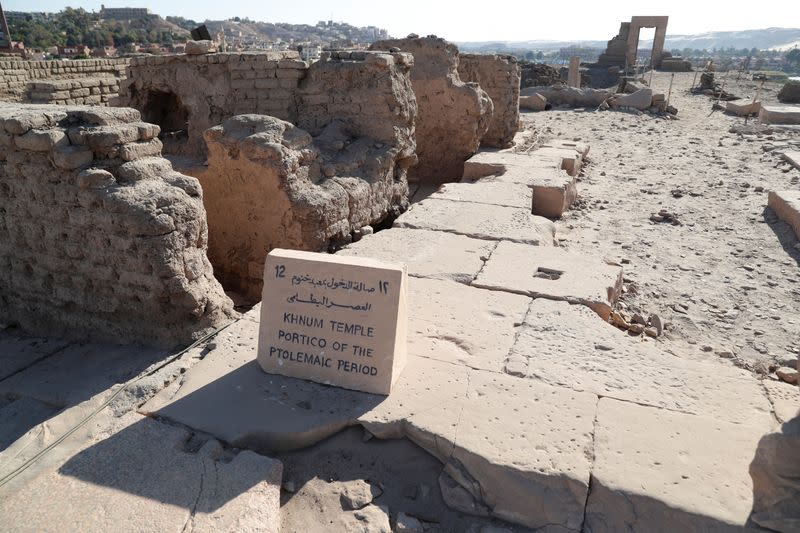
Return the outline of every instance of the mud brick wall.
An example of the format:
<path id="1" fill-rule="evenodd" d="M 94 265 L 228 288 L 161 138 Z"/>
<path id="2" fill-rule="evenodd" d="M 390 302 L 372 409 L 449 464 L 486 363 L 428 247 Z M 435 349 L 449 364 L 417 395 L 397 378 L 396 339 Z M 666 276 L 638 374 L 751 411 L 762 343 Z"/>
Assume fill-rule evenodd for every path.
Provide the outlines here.
<path id="1" fill-rule="evenodd" d="M 466 82 L 476 82 L 489 95 L 494 105 L 494 112 L 488 129 L 480 143 L 485 146 L 502 148 L 507 147 L 511 144 L 519 126 L 520 68 L 514 56 L 487 54 L 459 54 L 458 72 L 461 79 Z"/>
<path id="2" fill-rule="evenodd" d="M 126 79 L 120 86 L 120 98 L 114 105 L 131 107 L 141 110 L 144 120 L 160 125 L 164 133 L 165 151 L 172 154 L 202 157 L 206 155 L 202 132 L 235 115 L 253 113 L 273 116 L 293 123 L 297 120 L 297 111 L 294 97 L 300 80 L 305 74 L 307 66 L 297 52 L 254 52 L 250 53 L 219 53 L 200 55 L 171 55 L 132 59 Z"/>
<path id="3" fill-rule="evenodd" d="M 39 334 L 170 346 L 186 342 L 228 321 L 233 314 L 231 302 L 215 279 L 207 256 L 207 225 L 201 190 L 196 179 L 174 172 L 169 162 L 161 156 L 157 126 L 141 122 L 138 111 L 103 107 L 69 107 L 0 103 L 0 320 Z"/>
<path id="4" fill-rule="evenodd" d="M 434 36 L 423 38 L 412 38 L 378 41 L 371 45 L 370 50 L 396 50 L 411 53 L 414 59 L 414 66 L 411 72 L 411 81 L 419 109 L 416 125 L 416 140 L 419 163 L 409 170 L 409 180 L 434 185 L 459 180 L 463 174 L 464 162 L 478 150 L 480 143 L 489 126 L 493 111 L 493 104 L 487 93 L 476 83 L 462 82 L 458 72 L 458 48 L 453 44 Z"/>
<path id="5" fill-rule="evenodd" d="M 31 84 L 42 81 L 63 80 L 78 80 L 86 78 L 113 78 L 118 80 L 124 78 L 129 59 L 54 60 L 44 61 L 28 61 L 17 58 L 1 58 L 0 63 L 0 100 L 13 101 L 28 101 L 31 90 Z"/>
<path id="6" fill-rule="evenodd" d="M 235 116 L 204 132 L 208 151 L 208 165 L 196 173 L 204 191 L 209 224 L 209 256 L 224 287 L 237 292 L 252 303 L 260 300 L 265 253 L 276 247 L 317 251 L 323 251 L 349 240 L 359 229 L 397 216 L 408 207 L 407 170 L 416 162 L 414 128 L 417 107 L 410 79 L 411 55 L 368 52 L 333 52 L 310 66 L 297 91 L 297 125 L 270 116 L 250 114 Z"/>
<path id="7" fill-rule="evenodd" d="M 117 95 L 119 87 L 117 78 L 82 78 L 84 79 L 58 80 L 30 83 L 29 98 L 30 103 L 73 105 L 106 105 L 111 98 Z"/>

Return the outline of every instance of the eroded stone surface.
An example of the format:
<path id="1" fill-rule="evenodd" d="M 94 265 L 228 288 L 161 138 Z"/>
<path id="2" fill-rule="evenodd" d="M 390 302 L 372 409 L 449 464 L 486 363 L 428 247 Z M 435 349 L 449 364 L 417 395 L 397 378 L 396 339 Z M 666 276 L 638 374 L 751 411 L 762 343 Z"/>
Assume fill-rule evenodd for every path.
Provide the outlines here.
<path id="1" fill-rule="evenodd" d="M 41 338 L 20 336 L 0 331 L 0 380 L 4 379 L 13 374 L 66 347 L 67 342 L 43 337 Z"/>
<path id="2" fill-rule="evenodd" d="M 622 267 L 607 264 L 600 259 L 584 256 L 553 247 L 541 247 L 501 241 L 473 283 L 474 286 L 528 295 L 537 298 L 555 299 L 588 306 L 606 321 L 622 290 Z"/>
<path id="3" fill-rule="evenodd" d="M 531 215 L 529 210 L 467 202 L 455 202 L 429 198 L 414 205 L 395 222 L 395 226 L 399 227 L 445 231 L 480 239 L 495 240 L 506 240 L 544 246 L 552 246 L 554 242 L 555 228 L 552 222 L 544 218 Z"/>
<path id="4" fill-rule="evenodd" d="M 641 406 L 608 398 L 600 398 L 595 434 L 593 482 L 587 505 L 585 527 L 592 532 L 641 531 L 728 531 L 745 525 L 753 505 L 753 486 L 747 470 L 756 452 L 760 436 L 770 431 L 771 424 L 750 425 L 732 424 L 712 417 L 683 414 Z"/>
<path id="5" fill-rule="evenodd" d="M 137 110 L 25 105 L 0 105 L 0 120 L 13 143 L 0 150 L 0 190 L 3 197 L 0 223 L 0 319 L 37 334 L 168 345 L 190 341 L 225 323 L 234 315 L 232 304 L 215 278 L 206 254 L 208 234 L 201 191 L 195 179 L 175 172 L 168 161 L 160 156 L 160 140 L 152 138 L 159 128 L 142 122 Z"/>
<path id="6" fill-rule="evenodd" d="M 466 82 L 474 82 L 487 92 L 493 103 L 493 115 L 488 129 L 481 141 L 482 145 L 502 148 L 510 145 L 519 127 L 519 109 L 520 69 L 515 57 L 508 55 L 484 54 L 459 54 L 458 61 L 458 72 L 461 79 Z"/>
<path id="7" fill-rule="evenodd" d="M 706 415 L 723 421 L 759 426 L 772 419 L 771 406 L 757 380 L 749 372 L 715 363 L 701 363 L 675 357 L 662 351 L 654 341 L 643 342 L 603 322 L 587 307 L 537 298 L 533 303 L 507 361 L 506 372 L 541 380 L 552 385 L 593 392 L 597 395 L 682 412 Z M 729 408 L 735 403 L 736 409 Z"/>
<path id="8" fill-rule="evenodd" d="M 800 106 L 782 105 L 776 105 L 770 106 L 762 105 L 759 114 L 759 121 L 763 124 L 800 124 Z"/>
<path id="9" fill-rule="evenodd" d="M 520 295 L 474 288 L 448 281 L 414 278 L 409 279 L 409 354 L 500 372 L 508 352 L 513 344 L 517 326 L 523 321 L 531 299 Z"/>
<path id="10" fill-rule="evenodd" d="M 404 263 L 407 267 L 409 275 L 423 277 L 454 280 L 463 283 L 468 283 L 473 280 L 496 245 L 495 242 L 470 238 L 465 236 L 444 232 L 403 228 L 392 228 L 365 237 L 341 250 L 337 254 L 376 258 L 387 261 Z"/>
<path id="11" fill-rule="evenodd" d="M 462 176 L 464 161 L 477 151 L 481 140 L 489 127 L 493 111 L 493 104 L 488 94 L 477 85 L 462 82 L 458 73 L 458 48 L 441 38 L 428 37 L 385 40 L 371 44 L 370 50 L 389 50 L 396 47 L 413 55 L 414 67 L 411 72 L 411 82 L 420 109 L 416 123 L 417 154 L 420 163 L 409 170 L 409 180 L 427 183 L 442 183 L 456 180 Z"/>
<path id="12" fill-rule="evenodd" d="M 111 429 L 97 433 L 60 466 L 42 473 L 22 487 L 7 486 L 0 497 L 0 508 L 6 531 L 78 531 L 101 532 L 119 528 L 122 523 L 126 528 L 177 532 L 189 527 L 193 530 L 252 531 L 275 533 L 280 532 L 279 499 L 282 465 L 277 461 L 245 450 L 236 454 L 225 451 L 214 439 L 195 444 L 190 442 L 190 431 L 131 413 L 115 421 Z"/>
<path id="13" fill-rule="evenodd" d="M 487 180 L 476 183 L 455 183 L 443 185 L 436 193 L 432 194 L 430 198 L 439 200 L 464 201 L 527 209 L 531 204 L 531 189 L 523 184 L 513 184 L 497 182 Z"/>

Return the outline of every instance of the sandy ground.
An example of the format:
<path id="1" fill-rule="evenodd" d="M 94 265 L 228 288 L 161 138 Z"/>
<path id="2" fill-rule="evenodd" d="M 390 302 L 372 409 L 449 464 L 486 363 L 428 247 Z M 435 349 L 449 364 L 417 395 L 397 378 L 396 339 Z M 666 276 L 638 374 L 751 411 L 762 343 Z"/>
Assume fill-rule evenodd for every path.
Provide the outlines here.
<path id="1" fill-rule="evenodd" d="M 523 113 L 524 124 L 544 136 L 580 139 L 590 144 L 589 162 L 579 185 L 580 205 L 556 225 L 562 247 L 601 254 L 608 260 L 624 265 L 627 290 L 620 307 L 625 315 L 657 313 L 669 323 L 668 333 L 657 341 L 676 356 L 699 359 L 726 358 L 738 365 L 766 373 L 773 366 L 796 361 L 800 344 L 800 249 L 790 229 L 765 210 L 768 190 L 797 189 L 800 171 L 781 163 L 778 154 L 762 150 L 764 145 L 786 139 L 800 139 L 796 132 L 746 138 L 728 131 L 731 126 L 745 121 L 718 111 L 711 114 L 713 101 L 709 97 L 688 94 L 694 73 L 676 73 L 670 102 L 680 110 L 675 121 L 644 114 L 565 109 L 539 113 Z M 725 90 L 752 98 L 759 82 L 736 82 L 732 74 Z M 651 222 L 650 215 L 664 210 L 676 216 L 682 225 Z M 667 93 L 670 79 L 669 73 L 655 73 L 652 84 L 655 91 Z M 774 103 L 779 84 L 767 83 L 761 95 L 767 103 Z"/>

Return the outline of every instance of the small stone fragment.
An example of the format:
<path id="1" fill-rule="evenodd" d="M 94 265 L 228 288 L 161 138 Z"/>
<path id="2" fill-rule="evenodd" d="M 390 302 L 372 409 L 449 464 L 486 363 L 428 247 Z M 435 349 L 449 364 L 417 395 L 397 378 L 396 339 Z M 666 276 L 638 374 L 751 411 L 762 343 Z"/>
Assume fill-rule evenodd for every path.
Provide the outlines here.
<path id="1" fill-rule="evenodd" d="M 775 372 L 778 377 L 783 381 L 790 384 L 797 384 L 800 373 L 798 370 L 787 367 L 779 367 Z"/>

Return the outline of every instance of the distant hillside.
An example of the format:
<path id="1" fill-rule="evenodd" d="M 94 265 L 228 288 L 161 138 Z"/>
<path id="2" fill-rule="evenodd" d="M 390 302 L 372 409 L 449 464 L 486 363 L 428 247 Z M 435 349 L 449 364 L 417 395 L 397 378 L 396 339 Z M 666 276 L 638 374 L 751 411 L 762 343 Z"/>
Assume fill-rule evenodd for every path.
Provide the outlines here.
<path id="1" fill-rule="evenodd" d="M 704 50 L 733 48 L 740 49 L 744 48 L 773 49 L 787 50 L 800 43 L 800 28 L 768 28 L 756 30 L 713 32 L 694 35 L 667 35 L 665 45 L 666 50 L 690 48 Z M 498 52 L 520 50 L 540 50 L 545 51 L 576 46 L 584 48 L 605 48 L 608 41 L 562 40 L 564 41 L 531 40 L 525 41 L 463 42 L 457 43 L 460 49 L 465 51 L 486 52 Z M 652 45 L 652 40 L 642 40 L 639 46 L 648 47 Z M 609 34 L 608 39 L 612 38 L 614 34 Z"/>
<path id="2" fill-rule="evenodd" d="M 343 22 L 321 22 L 313 26 L 304 24 L 272 23 L 251 21 L 247 19 L 242 20 L 231 19 L 223 21 L 204 21 L 212 35 L 222 31 L 227 35 L 239 36 L 253 40 L 294 42 L 303 41 L 325 44 L 337 42 L 368 43 L 389 37 L 386 30 L 373 26 L 357 27 Z"/>

